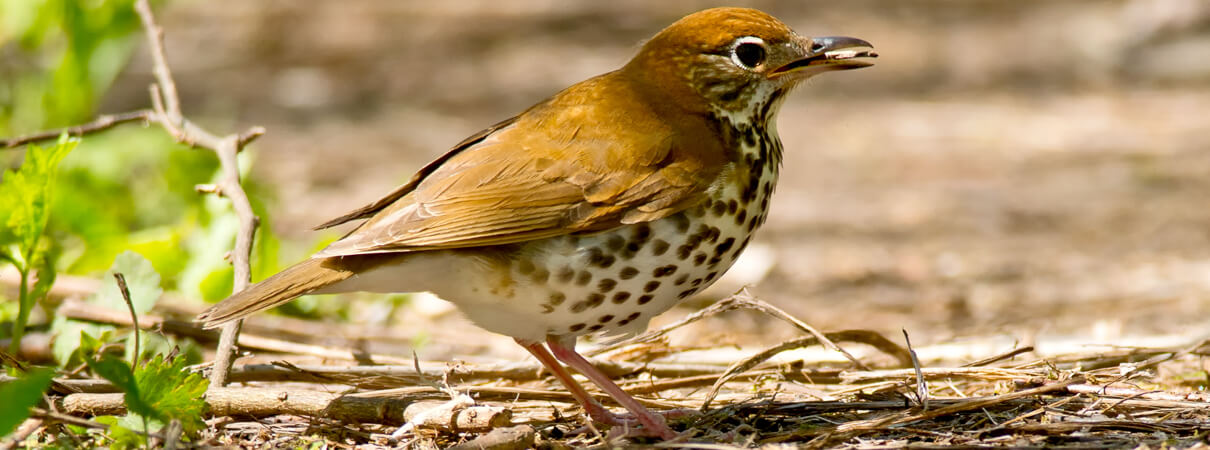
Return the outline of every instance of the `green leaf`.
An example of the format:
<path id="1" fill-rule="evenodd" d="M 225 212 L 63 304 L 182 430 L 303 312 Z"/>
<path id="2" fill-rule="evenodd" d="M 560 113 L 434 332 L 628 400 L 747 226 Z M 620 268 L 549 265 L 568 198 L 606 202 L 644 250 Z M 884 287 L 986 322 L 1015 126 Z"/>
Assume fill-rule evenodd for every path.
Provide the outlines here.
<path id="1" fill-rule="evenodd" d="M 115 450 L 133 449 L 140 448 L 146 444 L 146 438 L 133 430 L 138 429 L 143 429 L 142 422 L 134 423 L 137 418 L 134 416 L 128 415 L 123 417 L 111 416 L 99 416 L 94 418 L 95 421 L 109 426 L 106 434 L 113 441 L 109 443 L 109 448 Z"/>
<path id="2" fill-rule="evenodd" d="M 123 391 L 128 413 L 154 420 L 160 425 L 174 419 L 180 420 L 185 431 L 191 433 L 204 428 L 201 418 L 205 407 L 203 397 L 208 383 L 200 374 L 188 372 L 186 357 L 179 356 L 170 361 L 165 360 L 162 355 L 157 355 L 132 373 L 125 361 L 105 354 L 100 360 L 85 359 L 89 367 Z"/>
<path id="3" fill-rule="evenodd" d="M 54 252 L 38 252 L 32 265 L 37 269 L 37 279 L 29 294 L 30 298 L 37 300 L 44 298 L 53 285 L 57 275 L 55 267 L 56 256 Z"/>
<path id="4" fill-rule="evenodd" d="M 126 251 L 116 257 L 113 264 L 102 281 L 102 287 L 87 301 L 92 304 L 119 311 L 129 311 L 113 276 L 114 273 L 122 273 L 125 277 L 135 311 L 140 315 L 150 311 L 163 292 L 160 286 L 161 278 L 150 262 L 137 253 Z"/>
<path id="5" fill-rule="evenodd" d="M 36 404 L 50 385 L 54 370 L 41 369 L 28 372 L 25 376 L 0 386 L 0 399 L 4 399 L 0 404 L 0 436 L 6 436 L 11 432 L 30 415 L 30 408 Z"/>
<path id="6" fill-rule="evenodd" d="M 95 342 L 94 336 L 99 337 L 117 330 L 113 326 L 66 319 L 62 316 L 57 316 L 52 322 L 51 330 L 54 337 L 52 345 L 52 354 L 61 367 L 72 366 L 81 362 L 83 358 L 91 358 L 92 351 L 85 350 L 81 339 L 89 339 Z"/>
<path id="7" fill-rule="evenodd" d="M 0 215 L 7 215 L 0 218 L 0 250 L 5 253 L 4 259 L 14 264 L 21 276 L 21 284 L 18 288 L 19 313 L 13 329 L 10 351 L 15 352 L 18 347 L 31 311 L 39 297 L 31 295 L 28 277 L 32 266 L 49 267 L 46 277 L 54 279 L 53 262 L 48 262 L 44 249 L 38 245 L 48 221 L 52 186 L 57 167 L 62 160 L 78 143 L 79 139 L 70 139 L 64 134 L 55 145 L 45 149 L 33 144 L 29 145 L 24 156 L 24 162 L 19 170 L 5 172 L 0 180 Z M 15 243 L 16 251 L 8 251 Z"/>
<path id="8" fill-rule="evenodd" d="M 122 359 L 107 354 L 102 356 L 98 361 L 91 358 L 84 358 L 85 362 L 93 372 L 112 383 L 124 392 L 124 399 L 128 411 L 133 413 L 156 418 L 160 417 L 158 411 L 152 406 L 148 396 L 143 395 L 129 365 Z"/>
<path id="9" fill-rule="evenodd" d="M 79 139 L 64 136 L 54 145 L 45 149 L 34 144 L 28 146 L 21 169 L 14 171 L 6 171 L 0 184 L 0 214 L 8 214 L 3 222 L 4 226 L 0 231 L 0 244 L 17 243 L 25 264 L 30 264 L 39 239 L 46 227 L 51 195 L 51 187 L 57 167 L 64 157 L 79 143 Z"/>
<path id="10" fill-rule="evenodd" d="M 135 379 L 141 393 L 145 396 L 160 415 L 152 416 L 166 422 L 172 419 L 180 420 L 186 432 L 193 432 L 205 428 L 201 418 L 205 408 L 204 396 L 208 383 L 200 374 L 190 372 L 187 368 L 187 361 L 185 357 L 179 356 L 170 361 L 165 360 L 162 355 L 158 355 L 134 373 Z"/>
<path id="11" fill-rule="evenodd" d="M 117 311 L 129 311 L 112 274 L 119 272 L 125 276 L 135 310 L 139 315 L 148 312 L 162 294 L 161 279 L 148 260 L 134 252 L 123 252 L 116 257 L 111 267 L 102 280 L 101 288 L 92 296 L 85 300 L 89 303 Z M 57 316 L 52 323 L 52 333 L 56 336 L 52 345 L 52 353 L 61 366 L 67 366 L 76 361 L 77 349 L 81 347 L 81 333 L 90 336 L 100 337 L 107 332 L 112 332 L 117 329 L 112 326 L 72 320 Z M 105 338 L 101 341 L 108 343 L 111 339 Z M 92 356 L 85 351 L 85 359 Z"/>

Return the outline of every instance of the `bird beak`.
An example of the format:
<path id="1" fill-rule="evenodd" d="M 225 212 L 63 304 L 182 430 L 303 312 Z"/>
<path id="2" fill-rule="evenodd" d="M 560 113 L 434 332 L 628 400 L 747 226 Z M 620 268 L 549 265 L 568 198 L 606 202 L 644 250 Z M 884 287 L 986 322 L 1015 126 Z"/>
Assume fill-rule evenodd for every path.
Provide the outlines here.
<path id="1" fill-rule="evenodd" d="M 786 74 L 795 73 L 803 77 L 827 71 L 857 69 L 874 65 L 872 60 L 878 56 L 872 49 L 872 45 L 866 41 L 850 37 L 818 37 L 803 40 L 803 48 L 807 49 L 807 53 L 803 56 L 781 66 L 769 73 L 770 78 L 778 77 Z"/>

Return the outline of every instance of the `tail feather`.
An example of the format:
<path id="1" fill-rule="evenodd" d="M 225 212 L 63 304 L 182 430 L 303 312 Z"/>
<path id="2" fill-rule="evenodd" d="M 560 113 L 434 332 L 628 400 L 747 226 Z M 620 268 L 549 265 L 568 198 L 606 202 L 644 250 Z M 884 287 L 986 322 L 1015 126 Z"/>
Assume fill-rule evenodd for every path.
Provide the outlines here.
<path id="1" fill-rule="evenodd" d="M 231 296 L 197 316 L 197 321 L 202 322 L 204 328 L 215 328 L 225 323 L 243 318 L 254 313 L 289 302 L 297 297 L 349 278 L 355 273 L 350 267 L 337 263 L 340 259 L 326 258 L 312 258 L 299 263 L 284 270 L 267 279 Z"/>

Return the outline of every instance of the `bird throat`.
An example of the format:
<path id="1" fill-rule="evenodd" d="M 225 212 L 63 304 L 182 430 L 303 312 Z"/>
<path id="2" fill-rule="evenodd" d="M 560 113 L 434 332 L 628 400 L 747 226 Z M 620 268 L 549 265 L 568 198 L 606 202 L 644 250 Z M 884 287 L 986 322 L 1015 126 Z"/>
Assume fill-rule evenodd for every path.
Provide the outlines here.
<path id="1" fill-rule="evenodd" d="M 781 91 L 773 91 L 759 101 L 750 102 L 741 110 L 715 109 L 708 114 L 709 119 L 721 137 L 729 153 L 729 159 L 734 163 L 734 173 L 730 180 L 738 189 L 739 200 L 744 203 L 756 202 L 763 192 L 766 203 L 777 180 L 782 159 L 783 147 L 776 129 L 776 116 L 783 98 Z M 759 209 L 767 210 L 767 204 Z"/>

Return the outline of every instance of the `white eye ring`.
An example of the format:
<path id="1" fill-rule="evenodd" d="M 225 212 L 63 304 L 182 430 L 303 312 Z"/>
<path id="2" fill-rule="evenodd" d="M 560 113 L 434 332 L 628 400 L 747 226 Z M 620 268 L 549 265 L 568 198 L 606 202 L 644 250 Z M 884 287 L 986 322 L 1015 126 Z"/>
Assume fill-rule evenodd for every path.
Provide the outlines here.
<path id="1" fill-rule="evenodd" d="M 767 46 L 764 40 L 758 37 L 752 36 L 745 36 L 736 39 L 731 48 L 731 59 L 733 63 L 740 67 L 748 70 L 752 70 L 763 63 L 767 57 Z M 741 51 L 741 47 L 753 45 L 759 49 L 759 53 L 752 54 Z M 756 60 L 751 64 L 744 61 L 744 58 L 756 57 Z"/>

